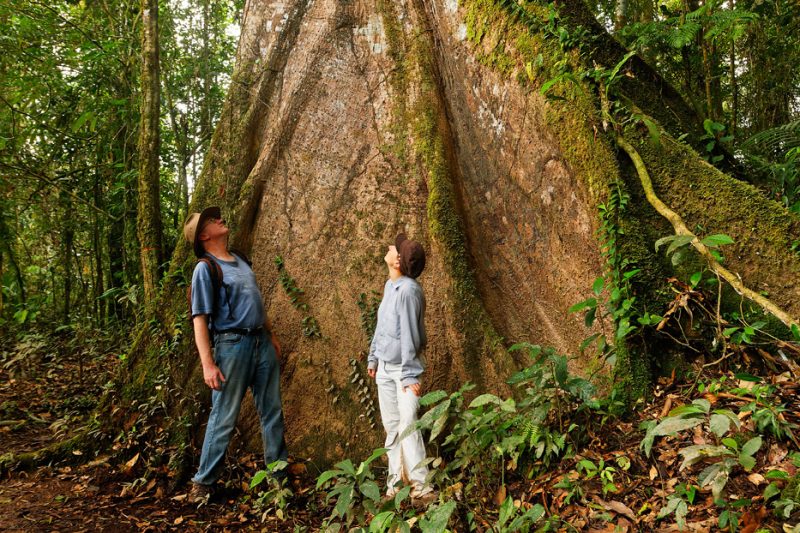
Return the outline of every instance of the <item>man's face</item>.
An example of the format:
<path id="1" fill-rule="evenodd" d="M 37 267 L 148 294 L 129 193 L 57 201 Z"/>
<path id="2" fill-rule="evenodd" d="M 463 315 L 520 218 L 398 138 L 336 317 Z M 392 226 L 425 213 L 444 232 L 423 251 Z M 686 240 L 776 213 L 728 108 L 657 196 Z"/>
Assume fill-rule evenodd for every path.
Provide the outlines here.
<path id="1" fill-rule="evenodd" d="M 224 219 L 220 218 L 211 218 L 206 221 L 201 231 L 200 236 L 200 240 L 208 240 L 227 234 L 229 230 Z"/>
<path id="2" fill-rule="evenodd" d="M 399 253 L 394 245 L 390 245 L 386 254 L 384 260 L 389 267 L 394 269 L 399 270 L 400 266 L 399 261 Z"/>

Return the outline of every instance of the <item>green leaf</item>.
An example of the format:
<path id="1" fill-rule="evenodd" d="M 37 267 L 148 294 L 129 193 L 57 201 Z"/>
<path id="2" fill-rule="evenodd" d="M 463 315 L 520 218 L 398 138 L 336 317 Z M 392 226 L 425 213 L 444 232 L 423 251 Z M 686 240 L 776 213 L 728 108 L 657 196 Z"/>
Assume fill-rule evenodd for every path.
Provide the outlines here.
<path id="1" fill-rule="evenodd" d="M 792 323 L 791 326 L 791 330 L 795 340 L 800 341 L 800 325 L 799 327 L 797 323 Z"/>
<path id="2" fill-rule="evenodd" d="M 503 402 L 500 398 L 492 394 L 486 393 L 477 397 L 470 403 L 469 408 L 471 409 L 483 406 L 487 404 L 496 404 L 498 405 Z"/>
<path id="3" fill-rule="evenodd" d="M 660 135 L 660 131 L 656 123 L 649 119 L 643 116 L 642 121 L 647 128 L 650 140 L 654 147 L 658 148 L 661 146 Z"/>
<path id="4" fill-rule="evenodd" d="M 746 471 L 750 471 L 756 465 L 756 461 L 752 456 L 748 455 L 740 454 L 739 458 L 739 462 Z"/>
<path id="5" fill-rule="evenodd" d="M 738 444 L 735 439 L 729 438 L 723 438 L 721 442 L 727 447 L 730 449 L 734 450 L 738 450 Z"/>
<path id="6" fill-rule="evenodd" d="M 775 482 L 768 484 L 763 493 L 764 502 L 781 493 L 780 489 Z"/>
<path id="7" fill-rule="evenodd" d="M 394 500 L 395 508 L 399 508 L 402 501 L 408 498 L 409 494 L 412 489 L 411 485 L 407 485 L 401 489 L 395 496 Z"/>
<path id="8" fill-rule="evenodd" d="M 729 337 L 734 333 L 740 330 L 740 328 L 738 327 L 729 327 L 731 328 L 726 328 L 723 330 L 723 334 L 725 337 Z"/>
<path id="9" fill-rule="evenodd" d="M 692 428 L 703 423 L 703 418 L 684 418 L 668 417 L 658 424 L 653 430 L 653 436 L 666 436 L 688 429 Z"/>
<path id="10" fill-rule="evenodd" d="M 719 414 L 712 414 L 710 418 L 709 427 L 710 431 L 720 438 L 730 430 L 731 420 L 727 416 Z"/>
<path id="11" fill-rule="evenodd" d="M 752 456 L 759 450 L 762 445 L 762 439 L 759 435 L 747 441 L 743 446 L 742 445 L 741 454 L 747 456 Z"/>
<path id="12" fill-rule="evenodd" d="M 443 399 L 447 397 L 447 393 L 442 390 L 436 390 L 428 393 L 421 398 L 420 397 L 419 404 L 422 406 L 427 406 L 438 402 Z"/>
<path id="13" fill-rule="evenodd" d="M 699 398 L 701 399 L 697 399 L 693 400 L 692 404 L 701 408 L 703 413 L 708 414 L 710 409 L 711 405 L 709 401 L 703 398 Z"/>
<path id="14" fill-rule="evenodd" d="M 708 457 L 719 457 L 732 454 L 726 446 L 702 445 L 692 445 L 680 450 L 679 454 L 684 457 L 683 461 L 678 470 L 682 470 Z"/>
<path id="15" fill-rule="evenodd" d="M 680 248 L 691 243 L 695 236 L 693 235 L 676 235 L 666 252 L 667 256 L 679 248 Z"/>
<path id="16" fill-rule="evenodd" d="M 766 479 L 775 479 L 784 480 L 789 479 L 789 475 L 787 472 L 780 470 L 770 470 L 765 476 Z"/>
<path id="17" fill-rule="evenodd" d="M 670 236 L 666 236 L 659 239 L 655 242 L 655 251 L 658 252 L 659 248 L 665 244 L 666 244 L 674 240 L 676 236 L 674 235 L 668 235 Z"/>
<path id="18" fill-rule="evenodd" d="M 691 404 L 677 407 L 673 409 L 669 412 L 669 417 L 682 417 L 686 415 L 695 414 L 704 414 L 705 412 L 703 408 L 697 405 Z"/>
<path id="19" fill-rule="evenodd" d="M 563 388 L 566 383 L 568 376 L 567 359 L 563 356 L 553 356 L 554 370 L 554 375 L 559 385 Z"/>
<path id="20" fill-rule="evenodd" d="M 597 277 L 594 282 L 592 288 L 592 289 L 596 296 L 600 296 L 602 292 L 604 285 L 604 281 L 603 277 Z"/>
<path id="21" fill-rule="evenodd" d="M 597 308 L 596 307 L 592 307 L 587 311 L 585 316 L 584 318 L 584 322 L 587 328 L 591 327 L 594 322 L 596 318 L 596 312 Z"/>
<path id="22" fill-rule="evenodd" d="M 319 477 L 316 485 L 316 489 L 318 489 L 331 479 L 341 474 L 342 472 L 338 470 L 329 470 L 322 473 Z"/>
<path id="23" fill-rule="evenodd" d="M 368 465 L 372 463 L 376 459 L 387 453 L 389 449 L 387 448 L 376 448 L 372 453 L 364 462 L 364 464 Z"/>
<path id="24" fill-rule="evenodd" d="M 334 465 L 337 468 L 345 472 L 346 473 L 354 476 L 356 474 L 356 470 L 351 460 L 349 458 Z"/>
<path id="25" fill-rule="evenodd" d="M 350 486 L 338 496 L 337 502 L 334 508 L 334 512 L 337 516 L 344 517 L 351 503 L 353 495 L 353 488 L 354 487 Z"/>
<path id="26" fill-rule="evenodd" d="M 640 272 L 641 272 L 641 269 L 632 269 L 634 270 L 627 271 L 623 273 L 623 277 L 626 281 L 627 280 L 631 278 Z"/>
<path id="27" fill-rule="evenodd" d="M 611 83 L 615 81 L 617 77 L 618 72 L 622 67 L 631 57 L 635 55 L 635 51 L 630 51 L 621 59 L 610 73 L 608 77 L 609 83 Z"/>
<path id="28" fill-rule="evenodd" d="M 698 482 L 702 488 L 703 487 L 710 485 L 712 489 L 712 494 L 715 501 L 719 500 L 722 492 L 729 478 L 729 471 L 726 467 L 726 463 L 722 462 L 720 463 L 716 463 L 704 469 L 698 477 Z"/>
<path id="29" fill-rule="evenodd" d="M 258 470 L 255 474 L 251 480 L 250 487 L 251 490 L 257 486 L 265 480 L 268 474 L 265 470 Z"/>
<path id="30" fill-rule="evenodd" d="M 375 482 L 370 480 L 360 484 L 359 488 L 362 494 L 374 502 L 378 502 L 381 498 L 381 494 L 380 490 Z"/>
<path id="31" fill-rule="evenodd" d="M 500 507 L 498 519 L 498 525 L 504 525 L 513 514 L 515 510 L 513 500 L 513 498 L 507 498 L 503 502 Z"/>
<path id="32" fill-rule="evenodd" d="M 456 503 L 453 499 L 443 504 L 429 509 L 425 514 L 425 516 L 419 523 L 420 528 L 423 533 L 443 533 L 447 526 L 450 516 L 456 507 Z"/>
<path id="33" fill-rule="evenodd" d="M 394 511 L 386 511 L 380 513 L 373 518 L 370 522 L 369 527 L 369 533 L 382 533 L 389 530 L 391 524 L 395 515 Z"/>
<path id="34" fill-rule="evenodd" d="M 597 306 L 597 300 L 593 297 L 578 303 L 570 307 L 568 311 L 571 313 L 577 312 L 587 308 L 593 308 Z"/>
<path id="35" fill-rule="evenodd" d="M 734 240 L 730 236 L 723 234 L 715 234 L 706 237 L 700 241 L 708 247 L 712 247 L 715 248 L 719 246 L 724 245 L 733 244 Z"/>
<path id="36" fill-rule="evenodd" d="M 77 133 L 86 122 L 92 117 L 93 113 L 92 111 L 86 111 L 81 114 L 77 120 L 73 123 L 71 129 L 73 133 Z"/>
<path id="37" fill-rule="evenodd" d="M 703 272 L 699 271 L 693 274 L 690 278 L 690 283 L 693 288 L 697 286 L 700 282 L 702 278 L 702 273 Z"/>

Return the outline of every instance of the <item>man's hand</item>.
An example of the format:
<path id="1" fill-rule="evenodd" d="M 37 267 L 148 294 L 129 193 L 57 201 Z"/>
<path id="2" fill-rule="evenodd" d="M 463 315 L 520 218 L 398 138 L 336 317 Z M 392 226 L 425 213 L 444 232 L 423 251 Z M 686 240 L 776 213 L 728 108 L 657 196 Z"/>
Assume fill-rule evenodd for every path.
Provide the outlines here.
<path id="1" fill-rule="evenodd" d="M 376 369 L 374 368 L 368 368 L 367 371 L 369 377 L 373 379 L 375 379 L 376 375 Z"/>
<path id="2" fill-rule="evenodd" d="M 419 397 L 421 392 L 421 388 L 419 383 L 415 383 L 404 387 L 403 389 L 404 393 L 407 389 L 409 389 L 418 397 Z"/>
<path id="3" fill-rule="evenodd" d="M 226 381 L 222 373 L 216 364 L 205 366 L 203 366 L 204 381 L 212 390 L 221 390 L 222 384 Z"/>

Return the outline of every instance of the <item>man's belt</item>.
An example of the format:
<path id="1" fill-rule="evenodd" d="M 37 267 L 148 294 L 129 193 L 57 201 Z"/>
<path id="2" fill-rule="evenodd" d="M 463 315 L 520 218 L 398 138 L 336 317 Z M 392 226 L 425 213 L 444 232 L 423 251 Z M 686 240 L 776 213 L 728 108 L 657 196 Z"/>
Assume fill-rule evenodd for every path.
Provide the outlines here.
<path id="1" fill-rule="evenodd" d="M 214 332 L 218 335 L 228 333 L 238 334 L 246 336 L 255 335 L 259 335 L 265 329 L 260 326 L 256 328 L 233 328 L 221 330 Z"/>

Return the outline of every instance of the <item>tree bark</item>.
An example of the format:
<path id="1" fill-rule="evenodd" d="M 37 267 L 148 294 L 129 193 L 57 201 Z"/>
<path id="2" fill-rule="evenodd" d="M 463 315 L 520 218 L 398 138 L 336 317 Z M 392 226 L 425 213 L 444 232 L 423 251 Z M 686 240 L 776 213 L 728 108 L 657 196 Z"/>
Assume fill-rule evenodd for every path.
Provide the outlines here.
<path id="1" fill-rule="evenodd" d="M 386 276 L 381 257 L 398 232 L 405 231 L 425 245 L 429 263 L 420 279 L 428 301 L 425 390 L 455 390 L 468 380 L 486 390 L 500 391 L 508 374 L 518 363 L 505 348 L 520 340 L 554 346 L 563 353 L 577 353 L 581 341 L 595 331 L 567 309 L 591 294 L 592 281 L 608 269 L 597 238 L 599 204 L 620 188 L 631 194 L 630 206 L 621 216 L 618 252 L 631 268 L 642 268 L 635 279 L 638 298 L 658 313 L 670 264 L 652 251 L 654 242 L 673 230 L 647 202 L 627 155 L 617 153 L 614 136 L 603 132 L 599 89 L 588 82 L 555 86 L 555 94 L 565 100 L 546 100 L 538 89 L 556 74 L 559 61 L 571 62 L 572 68 L 614 68 L 627 52 L 593 18 L 582 0 L 560 0 L 560 22 L 569 32 L 581 27 L 590 41 L 579 53 L 562 49 L 546 32 L 549 12 L 546 3 L 530 3 L 527 20 L 514 15 L 519 4 L 478 0 L 364 0 L 348 3 L 335 0 L 251 1 L 246 4 L 233 81 L 193 196 L 191 211 L 220 204 L 233 228 L 234 246 L 250 253 L 265 302 L 284 350 L 283 395 L 290 450 L 322 462 L 367 451 L 383 441 L 360 397 L 376 398 L 359 384 L 370 335 L 361 329 L 362 293 L 380 291 Z M 790 252 L 791 241 L 800 238 L 800 220 L 752 188 L 706 164 L 689 145 L 675 140 L 685 132 L 692 143 L 703 136 L 701 121 L 675 90 L 642 60 L 633 56 L 621 71 L 617 86 L 619 102 L 654 124 L 659 143 L 645 127 L 629 127 L 623 134 L 648 168 L 655 193 L 676 211 L 689 227 L 732 236 L 726 266 L 755 291 L 769 291 L 775 303 L 797 317 L 800 310 L 800 260 Z M 166 372 L 170 381 L 168 402 L 172 420 L 195 422 L 187 439 L 201 437 L 200 416 L 207 397 L 185 319 L 185 287 L 176 280 L 190 273 L 195 262 L 189 246 L 181 242 L 172 259 L 171 274 L 158 308 L 161 328 L 156 336 L 143 328 L 132 350 L 123 380 L 125 398 L 142 394 Z M 624 349 L 617 373 L 631 390 L 644 388 L 659 363 L 641 344 Z M 277 282 L 276 255 L 304 293 L 307 308 L 299 310 Z M 246 405 L 241 423 L 242 437 L 256 449 L 259 439 L 257 416 Z M 310 315 L 318 322 L 322 337 L 305 337 L 302 322 Z M 578 358 L 573 363 L 579 373 L 590 361 Z"/>
<path id="2" fill-rule="evenodd" d="M 160 80 L 158 26 L 158 0 L 142 0 L 142 33 L 141 116 L 138 148 L 139 162 L 137 224 L 137 233 L 139 242 L 145 305 L 150 308 L 155 304 L 160 277 L 159 268 L 163 260 L 162 243 L 163 243 L 160 198 L 159 152 L 160 148 Z"/>

